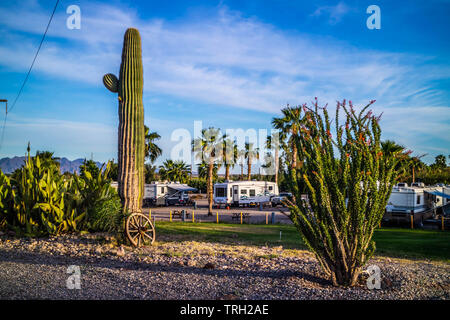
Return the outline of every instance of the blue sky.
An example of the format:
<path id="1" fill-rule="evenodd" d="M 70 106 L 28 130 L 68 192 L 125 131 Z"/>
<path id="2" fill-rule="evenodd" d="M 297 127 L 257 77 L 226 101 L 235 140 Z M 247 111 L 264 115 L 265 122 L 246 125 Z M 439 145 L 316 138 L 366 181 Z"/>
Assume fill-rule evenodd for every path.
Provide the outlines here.
<path id="1" fill-rule="evenodd" d="M 137 27 L 141 33 L 144 64 L 144 94 L 145 122 L 151 129 L 161 134 L 160 144 L 165 152 L 156 164 L 169 157 L 177 141 L 170 141 L 174 130 L 181 128 L 193 133 L 194 121 L 202 121 L 204 127 L 270 129 L 270 122 L 287 103 L 294 105 L 309 103 L 317 96 L 322 104 L 328 103 L 332 110 L 338 100 L 347 99 L 360 106 L 375 98 L 374 113 L 383 113 L 382 121 L 383 139 L 393 139 L 419 154 L 429 154 L 423 159 L 431 164 L 436 154 L 450 154 L 450 36 L 450 1 L 198 1 L 73 1 L 61 0 L 43 46 L 23 93 L 13 111 L 9 114 L 0 158 L 24 154 L 29 140 L 33 150 L 49 150 L 71 159 L 93 156 L 95 160 L 104 161 L 117 157 L 117 97 L 103 87 L 102 76 L 107 73 L 118 74 L 123 36 L 127 27 Z M 32 60 L 54 5 L 54 1 L 1 1 L 0 6 L 0 99 L 14 100 Z M 369 30 L 366 26 L 367 6 L 377 4 L 381 10 L 381 30 Z M 81 30 L 71 30 L 66 27 L 67 7 L 74 4 L 81 8 Z M 4 111 L 0 117 L 3 123 Z"/>

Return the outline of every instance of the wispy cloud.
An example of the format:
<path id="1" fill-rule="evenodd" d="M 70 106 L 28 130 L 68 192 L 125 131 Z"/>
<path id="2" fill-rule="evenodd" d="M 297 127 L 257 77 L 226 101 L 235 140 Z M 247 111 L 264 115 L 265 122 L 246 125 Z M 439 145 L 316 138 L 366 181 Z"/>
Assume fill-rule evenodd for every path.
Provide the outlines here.
<path id="1" fill-rule="evenodd" d="M 320 6 L 310 15 L 314 17 L 319 17 L 326 16 L 328 19 L 328 23 L 332 25 L 334 25 L 338 23 L 342 20 L 344 16 L 354 10 L 343 2 L 339 2 L 339 3 L 333 6 Z"/>
<path id="2" fill-rule="evenodd" d="M 134 9 L 123 6 L 120 10 L 114 6 L 88 2 L 83 2 L 81 6 L 82 14 L 81 30 L 68 30 L 65 26 L 66 12 L 58 12 L 49 31 L 48 37 L 35 66 L 35 74 L 47 74 L 96 86 L 102 86 L 102 75 L 109 72 L 118 73 L 123 35 L 127 27 L 136 27 L 140 30 L 143 46 L 145 91 L 151 96 L 160 94 L 207 104 L 261 111 L 274 115 L 285 103 L 298 104 L 311 101 L 314 96 L 319 96 L 321 101 L 333 104 L 337 99 L 350 98 L 356 104 L 363 104 L 372 99 L 377 99 L 377 108 L 384 112 L 385 118 L 400 119 L 405 116 L 410 127 L 434 127 L 426 135 L 433 137 L 442 135 L 448 127 L 441 118 L 425 117 L 408 117 L 409 112 L 419 114 L 431 109 L 416 106 L 436 107 L 441 113 L 448 110 L 447 92 L 435 86 L 436 81 L 450 78 L 450 67 L 433 63 L 433 57 L 385 51 L 364 50 L 329 38 L 313 37 L 307 34 L 287 32 L 253 18 L 247 18 L 222 6 L 218 7 L 216 13 L 199 20 L 190 19 L 171 21 L 156 19 L 142 20 Z M 31 61 L 41 34 L 49 14 L 35 0 L 0 8 L 0 30 L 4 41 L 0 42 L 0 65 L 15 71 L 25 71 Z M 311 15 L 328 17 L 330 23 L 337 23 L 353 10 L 342 1 L 335 6 L 321 6 Z M 393 121 L 387 130 L 401 136 Z M 414 140 L 420 140 L 418 130 L 409 134 L 414 145 Z"/>
<path id="3" fill-rule="evenodd" d="M 143 21 L 136 16 L 133 10 L 118 10 L 111 6 L 92 4 L 82 5 L 82 30 L 69 30 L 65 28 L 65 14 L 58 14 L 35 68 L 37 72 L 42 72 L 73 80 L 82 81 L 100 86 L 103 73 L 118 71 L 123 33 L 126 27 L 135 26 L 139 28 L 142 36 L 146 91 L 160 93 L 197 100 L 206 103 L 273 112 L 286 102 L 297 103 L 308 101 L 314 96 L 320 96 L 324 100 L 331 102 L 344 97 L 351 97 L 355 101 L 366 101 L 373 98 L 382 99 L 389 103 L 409 103 L 420 98 L 433 105 L 442 103 L 441 92 L 430 87 L 428 82 L 450 75 L 450 68 L 439 66 L 440 72 L 436 74 L 422 66 L 428 58 L 395 53 L 361 50 L 346 44 L 318 38 L 313 39 L 305 35 L 291 35 L 254 19 L 244 18 L 238 13 L 229 11 L 226 7 L 219 8 L 216 16 L 200 21 L 186 21 L 171 23 L 158 19 Z M 6 18 L 5 9 L 0 9 L 0 23 L 6 26 L 8 40 L 0 46 L 1 64 L 17 70 L 26 68 L 32 56 L 36 43 L 13 31 L 37 32 L 38 28 L 31 26 L 29 20 L 42 21 L 45 14 L 36 7 L 20 16 L 27 18 L 23 25 L 20 19 Z M 343 3 L 339 3 L 333 11 L 336 17 L 347 10 Z M 318 12 L 329 9 L 322 8 Z"/>

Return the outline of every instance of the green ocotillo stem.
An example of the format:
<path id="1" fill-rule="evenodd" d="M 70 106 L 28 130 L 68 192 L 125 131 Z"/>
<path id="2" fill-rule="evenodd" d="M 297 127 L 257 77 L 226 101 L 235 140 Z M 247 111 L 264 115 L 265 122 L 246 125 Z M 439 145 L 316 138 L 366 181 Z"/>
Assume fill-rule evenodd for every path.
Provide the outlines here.
<path id="1" fill-rule="evenodd" d="M 143 74 L 141 50 L 141 42 L 138 30 L 130 27 L 125 33 L 122 54 L 122 60 L 120 68 L 119 79 L 112 74 L 108 74 L 103 77 L 103 81 L 105 85 L 110 91 L 118 93 L 119 109 L 118 150 L 118 172 L 119 194 L 122 200 L 124 210 L 131 212 L 141 212 L 144 189 L 144 163 L 145 153 L 144 130 L 144 111 L 142 98 L 143 90 Z"/>

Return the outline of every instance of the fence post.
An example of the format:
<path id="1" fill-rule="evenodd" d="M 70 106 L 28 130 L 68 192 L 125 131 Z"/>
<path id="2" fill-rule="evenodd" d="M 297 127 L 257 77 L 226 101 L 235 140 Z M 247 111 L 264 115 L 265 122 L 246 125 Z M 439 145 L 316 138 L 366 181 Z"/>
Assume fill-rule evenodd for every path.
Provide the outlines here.
<path id="1" fill-rule="evenodd" d="M 151 221 L 151 208 L 149 211 L 149 218 Z"/>
<path id="2" fill-rule="evenodd" d="M 172 221 L 172 212 L 170 209 L 169 214 L 169 219 L 171 223 Z"/>
<path id="3" fill-rule="evenodd" d="M 272 224 L 275 224 L 275 212 L 272 212 L 271 221 Z"/>
<path id="4" fill-rule="evenodd" d="M 445 230 L 444 223 L 444 215 L 442 215 L 441 218 L 441 228 L 443 232 Z"/>
<path id="5" fill-rule="evenodd" d="M 219 219 L 218 210 L 216 213 L 216 219 L 217 225 L 219 223 Z"/>
<path id="6" fill-rule="evenodd" d="M 186 214 L 185 210 L 182 210 L 182 220 L 184 223 L 186 218 Z"/>
<path id="7" fill-rule="evenodd" d="M 195 220 L 195 214 L 193 209 L 192 214 L 192 221 L 194 224 Z"/>
<path id="8" fill-rule="evenodd" d="M 240 217 L 240 221 L 242 225 L 243 222 L 243 215 L 241 210 Z"/>
<path id="9" fill-rule="evenodd" d="M 268 214 L 266 211 L 266 226 L 268 223 Z"/>
<path id="10" fill-rule="evenodd" d="M 410 218 L 411 220 L 411 229 L 415 228 L 414 227 L 414 216 L 412 213 L 410 217 L 412 218 Z"/>

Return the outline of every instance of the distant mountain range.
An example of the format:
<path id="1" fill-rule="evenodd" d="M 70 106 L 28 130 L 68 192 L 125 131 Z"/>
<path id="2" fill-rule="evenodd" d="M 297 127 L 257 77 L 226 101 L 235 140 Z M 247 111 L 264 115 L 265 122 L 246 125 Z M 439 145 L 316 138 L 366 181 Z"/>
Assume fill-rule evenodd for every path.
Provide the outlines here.
<path id="1" fill-rule="evenodd" d="M 0 168 L 3 172 L 7 174 L 11 173 L 23 165 L 27 157 L 25 156 L 20 157 L 16 156 L 11 158 L 4 158 L 0 159 Z M 64 157 L 59 160 L 60 164 L 60 169 L 61 173 L 68 172 L 72 173 L 75 172 L 79 173 L 79 168 L 83 163 L 85 159 L 78 159 L 71 161 Z M 95 162 L 99 168 L 103 165 L 99 162 Z"/>

